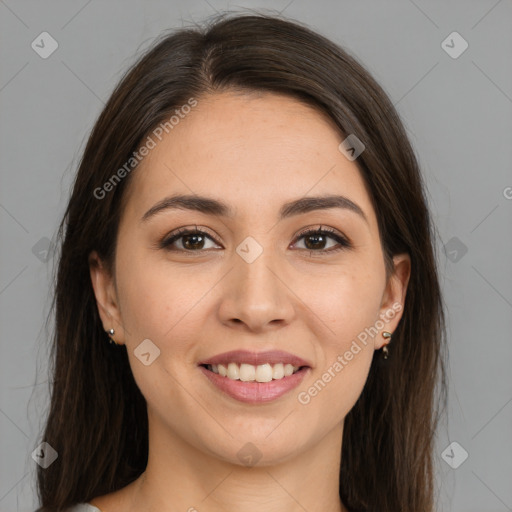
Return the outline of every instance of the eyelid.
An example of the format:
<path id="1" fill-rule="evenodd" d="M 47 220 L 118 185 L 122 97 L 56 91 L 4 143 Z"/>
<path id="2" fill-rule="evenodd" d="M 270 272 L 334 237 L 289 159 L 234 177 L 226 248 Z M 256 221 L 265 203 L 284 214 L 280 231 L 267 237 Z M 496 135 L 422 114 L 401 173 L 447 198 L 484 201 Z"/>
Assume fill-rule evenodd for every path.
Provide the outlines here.
<path id="1" fill-rule="evenodd" d="M 169 245 L 184 236 L 191 234 L 203 234 L 208 236 L 214 243 L 218 245 L 222 245 L 217 240 L 215 236 L 211 234 L 208 228 L 196 225 L 193 225 L 193 227 L 184 227 L 178 228 L 165 236 L 158 244 L 159 248 L 167 249 Z M 187 252 L 192 253 L 193 251 L 180 251 L 182 252 Z M 194 251 L 196 252 L 203 252 L 205 251 Z"/>
<path id="2" fill-rule="evenodd" d="M 306 227 L 299 231 L 295 238 L 297 239 L 303 236 L 311 233 L 322 232 L 335 235 L 348 241 L 348 240 L 342 233 L 335 229 L 328 226 L 320 225 L 316 224 L 311 226 Z"/>

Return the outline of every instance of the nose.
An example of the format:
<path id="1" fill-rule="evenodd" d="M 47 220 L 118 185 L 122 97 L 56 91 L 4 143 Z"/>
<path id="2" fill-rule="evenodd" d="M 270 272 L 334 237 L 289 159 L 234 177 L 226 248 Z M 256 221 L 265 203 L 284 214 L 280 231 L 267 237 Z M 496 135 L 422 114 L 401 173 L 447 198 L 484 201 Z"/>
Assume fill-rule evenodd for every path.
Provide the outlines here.
<path id="1" fill-rule="evenodd" d="M 234 266 L 223 281 L 222 295 L 221 302 L 218 312 L 222 323 L 247 331 L 258 332 L 264 332 L 287 325 L 291 322 L 295 313 L 292 300 L 293 294 L 290 289 L 284 272 L 269 249 L 265 249 L 255 261 L 249 263 L 235 253 L 233 256 Z"/>

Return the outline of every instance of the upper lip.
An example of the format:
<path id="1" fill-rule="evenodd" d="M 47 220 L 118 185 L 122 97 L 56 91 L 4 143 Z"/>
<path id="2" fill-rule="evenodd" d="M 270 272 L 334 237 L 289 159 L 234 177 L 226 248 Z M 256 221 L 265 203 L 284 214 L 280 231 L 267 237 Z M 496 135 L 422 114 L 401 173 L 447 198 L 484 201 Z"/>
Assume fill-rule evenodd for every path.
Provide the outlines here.
<path id="1" fill-rule="evenodd" d="M 198 365 L 215 365 L 219 364 L 228 365 L 229 363 L 246 364 L 250 364 L 256 366 L 268 363 L 272 365 L 280 363 L 286 364 L 290 364 L 294 366 L 300 367 L 304 366 L 311 367 L 311 363 L 293 354 L 287 352 L 274 350 L 261 352 L 253 352 L 245 350 L 235 350 L 216 355 L 199 362 Z"/>

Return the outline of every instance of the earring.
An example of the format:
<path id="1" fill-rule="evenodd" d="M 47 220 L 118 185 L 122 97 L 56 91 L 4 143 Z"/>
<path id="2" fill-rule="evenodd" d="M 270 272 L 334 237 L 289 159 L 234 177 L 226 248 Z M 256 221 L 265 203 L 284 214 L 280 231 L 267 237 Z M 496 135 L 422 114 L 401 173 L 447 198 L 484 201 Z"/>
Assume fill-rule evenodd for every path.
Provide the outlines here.
<path id="1" fill-rule="evenodd" d="M 116 346 L 117 344 L 113 338 L 112 337 L 115 333 L 115 331 L 112 327 L 109 331 L 105 331 L 109 334 L 110 344 L 114 343 Z"/>
<path id="2" fill-rule="evenodd" d="M 391 341 L 388 341 L 388 343 L 382 347 L 383 359 L 388 359 L 389 350 L 388 349 L 387 344 Z M 391 333 L 387 331 L 383 331 L 382 336 L 387 339 L 391 339 L 392 334 Z"/>

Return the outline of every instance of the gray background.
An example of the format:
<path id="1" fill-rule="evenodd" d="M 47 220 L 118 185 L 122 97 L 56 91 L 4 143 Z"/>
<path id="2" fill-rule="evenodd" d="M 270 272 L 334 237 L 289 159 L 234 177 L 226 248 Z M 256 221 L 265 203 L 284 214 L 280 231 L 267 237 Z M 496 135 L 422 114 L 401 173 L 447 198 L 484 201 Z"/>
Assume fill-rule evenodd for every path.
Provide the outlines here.
<path id="1" fill-rule="evenodd" d="M 512 511 L 512 347 L 510 334 L 512 326 L 512 147 L 510 135 L 512 131 L 512 2 L 508 0 L 450 1 L 403 0 L 387 1 L 247 1 L 234 4 L 224 1 L 28 1 L 0 0 L 0 218 L 1 230 L 0 303 L 2 356 L 0 360 L 0 512 L 35 510 L 35 464 L 30 455 L 38 444 L 48 401 L 47 334 L 44 324 L 50 303 L 51 276 L 55 258 L 47 250 L 65 206 L 76 167 L 90 129 L 121 74 L 163 29 L 181 26 L 183 21 L 199 21 L 218 10 L 273 9 L 307 24 L 348 49 L 366 65 L 397 105 L 418 155 L 427 183 L 430 204 L 438 231 L 439 266 L 448 313 L 449 358 L 449 415 L 439 432 L 436 459 L 439 486 L 438 511 Z M 44 60 L 30 46 L 42 31 L 48 31 L 60 46 Z M 458 31 L 470 46 L 457 58 L 452 58 L 440 45 L 452 31 Z M 455 440 L 470 456 L 455 470 L 445 462 L 460 463 L 463 452 L 458 447 L 441 454 Z M 447 41 L 457 51 L 461 41 Z"/>

